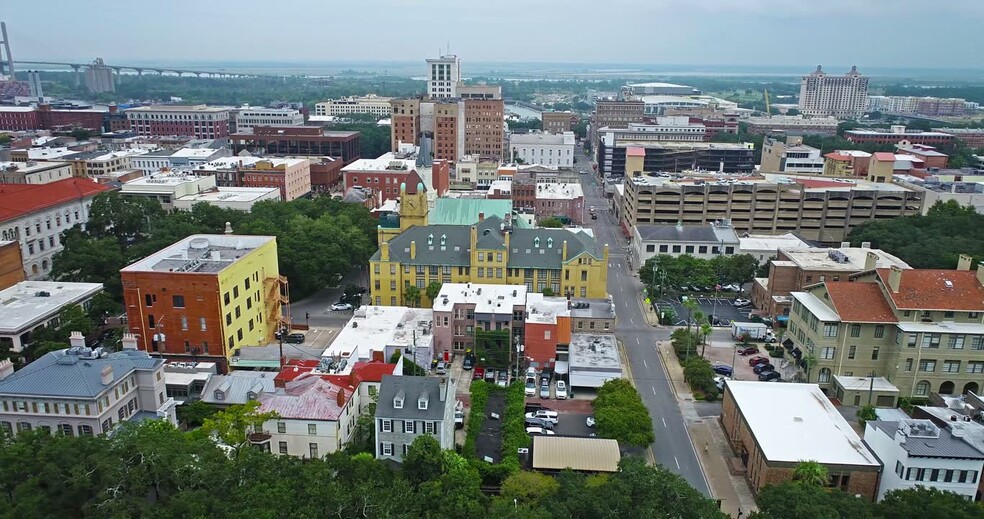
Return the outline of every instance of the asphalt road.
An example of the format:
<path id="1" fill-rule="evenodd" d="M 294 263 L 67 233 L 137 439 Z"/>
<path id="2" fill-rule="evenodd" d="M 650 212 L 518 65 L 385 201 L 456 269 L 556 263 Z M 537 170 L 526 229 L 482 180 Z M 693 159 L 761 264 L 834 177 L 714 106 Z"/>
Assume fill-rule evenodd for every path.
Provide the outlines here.
<path id="1" fill-rule="evenodd" d="M 671 330 L 666 328 L 654 329 L 647 324 L 638 300 L 643 284 L 629 270 L 625 251 L 627 243 L 609 211 L 610 201 L 604 198 L 597 175 L 592 172 L 590 158 L 583 153 L 583 148 L 578 147 L 578 161 L 575 167 L 579 172 L 588 172 L 580 176 L 586 197 L 586 205 L 596 207 L 599 216 L 598 220 L 587 220 L 598 241 L 609 246 L 608 292 L 615 302 L 618 321 L 615 332 L 624 345 L 635 384 L 650 412 L 653 422 L 656 440 L 652 447 L 655 460 L 669 470 L 682 476 L 693 486 L 704 494 L 710 496 L 709 488 L 684 422 L 683 414 L 670 385 L 660 355 L 655 348 L 655 341 L 669 338 Z"/>

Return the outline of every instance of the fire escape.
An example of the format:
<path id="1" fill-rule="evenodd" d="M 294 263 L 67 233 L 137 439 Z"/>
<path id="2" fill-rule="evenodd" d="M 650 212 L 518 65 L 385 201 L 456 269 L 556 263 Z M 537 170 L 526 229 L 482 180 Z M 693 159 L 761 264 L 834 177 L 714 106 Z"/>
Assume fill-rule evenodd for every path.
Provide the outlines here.
<path id="1" fill-rule="evenodd" d="M 264 281 L 264 297 L 267 322 L 278 324 L 273 330 L 279 330 L 290 327 L 291 322 L 289 312 L 289 286 L 288 279 L 284 276 L 268 277 Z"/>

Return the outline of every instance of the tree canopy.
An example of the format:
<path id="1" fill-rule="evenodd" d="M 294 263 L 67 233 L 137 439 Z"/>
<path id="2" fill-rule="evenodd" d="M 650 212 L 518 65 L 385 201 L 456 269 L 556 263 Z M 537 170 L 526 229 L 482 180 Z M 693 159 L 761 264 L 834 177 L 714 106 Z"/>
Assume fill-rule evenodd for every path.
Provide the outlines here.
<path id="1" fill-rule="evenodd" d="M 678 256 L 659 254 L 648 259 L 639 271 L 640 279 L 655 293 L 662 293 L 680 286 L 701 286 L 713 289 L 714 285 L 735 283 L 742 285 L 753 279 L 759 267 L 758 261 L 750 254 L 720 255 L 709 260 L 686 254 Z"/>
<path id="2" fill-rule="evenodd" d="M 637 390 L 627 379 L 612 379 L 607 381 L 598 389 L 597 396 L 593 403 L 597 429 L 599 437 L 615 439 L 623 444 L 641 447 L 647 447 L 655 441 L 651 417 Z"/>

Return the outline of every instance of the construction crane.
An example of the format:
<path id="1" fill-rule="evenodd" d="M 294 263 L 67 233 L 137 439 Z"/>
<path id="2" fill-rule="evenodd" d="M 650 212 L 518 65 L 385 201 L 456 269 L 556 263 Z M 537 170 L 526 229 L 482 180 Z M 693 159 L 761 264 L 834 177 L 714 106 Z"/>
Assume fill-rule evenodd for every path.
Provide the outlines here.
<path id="1" fill-rule="evenodd" d="M 767 116 L 771 117 L 771 109 L 769 95 L 767 89 L 763 89 L 764 95 L 764 97 L 766 110 L 765 111 L 767 115 Z"/>

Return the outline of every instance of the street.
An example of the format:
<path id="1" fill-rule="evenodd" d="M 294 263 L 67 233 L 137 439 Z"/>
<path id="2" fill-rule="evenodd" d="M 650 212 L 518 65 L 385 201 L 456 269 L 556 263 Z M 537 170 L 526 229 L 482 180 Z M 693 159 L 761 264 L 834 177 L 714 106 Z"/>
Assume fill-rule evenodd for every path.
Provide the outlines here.
<path id="1" fill-rule="evenodd" d="M 578 161 L 575 168 L 580 175 L 587 206 L 596 206 L 600 219 L 589 221 L 599 243 L 609 245 L 608 291 L 615 303 L 618 320 L 616 335 L 623 343 L 634 382 L 651 414 L 656 440 L 652 447 L 655 460 L 669 470 L 681 475 L 693 486 L 705 495 L 710 496 L 709 488 L 684 421 L 683 414 L 668 380 L 661 357 L 655 346 L 655 341 L 668 339 L 672 330 L 667 328 L 651 328 L 642 313 L 638 297 L 643 285 L 629 270 L 625 249 L 627 245 L 610 211 L 610 201 L 604 198 L 597 175 L 591 170 L 591 158 L 578 146 Z M 691 402 L 688 412 L 696 419 L 697 413 Z"/>

